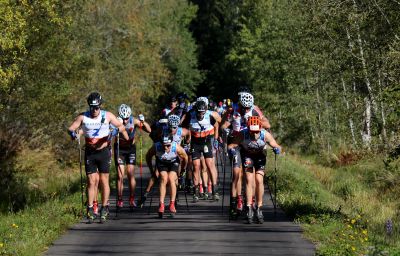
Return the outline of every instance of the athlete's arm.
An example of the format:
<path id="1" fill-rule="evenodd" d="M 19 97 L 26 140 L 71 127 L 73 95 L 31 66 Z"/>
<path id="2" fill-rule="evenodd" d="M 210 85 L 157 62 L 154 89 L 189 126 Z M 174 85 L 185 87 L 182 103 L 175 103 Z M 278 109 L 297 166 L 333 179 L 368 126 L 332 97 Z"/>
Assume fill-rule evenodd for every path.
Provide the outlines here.
<path id="1" fill-rule="evenodd" d="M 182 127 L 187 128 L 189 128 L 190 122 L 191 112 L 188 112 L 185 116 L 182 122 Z"/>
<path id="2" fill-rule="evenodd" d="M 81 114 L 77 116 L 71 125 L 68 129 L 69 134 L 74 133 L 76 133 L 77 129 L 80 128 L 81 125 L 83 121 L 83 115 Z M 80 131 L 78 131 L 78 134 L 80 134 Z M 83 134 L 83 131 L 82 132 Z"/>
<path id="3" fill-rule="evenodd" d="M 264 140 L 273 148 L 279 148 L 280 152 L 282 150 L 280 145 L 276 142 L 271 133 L 270 133 L 266 131 Z"/>
<path id="4" fill-rule="evenodd" d="M 184 149 L 179 145 L 177 145 L 177 153 L 181 160 L 181 163 L 182 169 L 186 169 L 188 160 L 188 157 Z"/>
<path id="5" fill-rule="evenodd" d="M 219 137 L 219 123 L 217 122 L 215 122 L 214 127 L 214 138 L 217 140 Z"/>
<path id="6" fill-rule="evenodd" d="M 212 117 L 216 120 L 216 122 L 220 123 L 221 121 L 221 117 L 217 112 L 213 111 L 211 113 Z"/>
<path id="7" fill-rule="evenodd" d="M 145 121 L 141 121 L 135 118 L 134 121 L 134 125 L 140 127 L 141 125 L 145 128 L 143 130 L 148 133 L 152 132 L 151 131 L 151 128 L 149 124 Z"/>
<path id="8" fill-rule="evenodd" d="M 189 144 L 191 140 L 191 135 L 188 129 L 184 128 L 182 128 L 182 137 L 184 138 L 184 142 L 185 144 Z"/>
<path id="9" fill-rule="evenodd" d="M 151 174 L 152 172 L 153 174 L 154 169 L 153 171 L 152 158 L 156 153 L 155 146 L 153 145 L 148 151 L 146 154 L 146 162 L 149 168 Z"/>
<path id="10" fill-rule="evenodd" d="M 115 126 L 124 137 L 124 139 L 128 141 L 129 140 L 129 136 L 126 130 L 124 125 L 115 117 L 115 115 L 110 112 L 107 112 L 107 114 L 110 120 L 110 123 Z"/>
<path id="11" fill-rule="evenodd" d="M 269 118 L 266 118 L 261 110 L 258 106 L 254 105 L 254 109 L 258 114 L 260 116 L 262 127 L 265 129 L 270 129 L 271 127 L 270 123 L 268 119 Z"/>
<path id="12" fill-rule="evenodd" d="M 221 129 L 225 129 L 229 127 L 231 124 L 232 123 L 228 120 L 229 112 L 227 111 L 226 110 L 222 117 L 221 124 Z"/>

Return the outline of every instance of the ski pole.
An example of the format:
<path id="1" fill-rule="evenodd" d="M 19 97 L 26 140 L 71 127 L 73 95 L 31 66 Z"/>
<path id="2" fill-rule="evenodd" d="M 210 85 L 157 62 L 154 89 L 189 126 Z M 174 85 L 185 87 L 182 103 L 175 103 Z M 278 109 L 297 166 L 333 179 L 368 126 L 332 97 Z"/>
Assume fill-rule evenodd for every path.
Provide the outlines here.
<path id="1" fill-rule="evenodd" d="M 277 155 L 276 153 L 274 157 L 275 161 L 274 176 L 274 202 L 275 200 L 274 207 L 274 212 L 276 212 L 277 202 Z"/>
<path id="2" fill-rule="evenodd" d="M 82 216 L 85 216 L 84 209 L 84 198 L 83 183 L 83 179 L 82 162 L 82 156 L 81 147 L 80 138 L 78 138 L 78 143 L 79 157 L 80 175 L 80 180 L 81 196 L 82 212 Z"/>
<path id="3" fill-rule="evenodd" d="M 223 165 L 223 180 L 222 191 L 223 189 L 222 196 L 222 206 L 221 210 L 223 216 L 224 213 L 224 204 L 225 190 L 225 186 L 226 170 L 226 154 L 224 154 Z M 226 141 L 223 142 L 226 143 Z"/>
<path id="4" fill-rule="evenodd" d="M 143 177 L 142 179 L 143 173 L 143 166 L 142 162 L 143 154 L 143 146 L 142 135 L 143 137 L 142 128 L 142 123 L 141 121 L 139 126 L 140 134 L 140 188 L 140 196 L 142 199 L 143 195 Z"/>
<path id="5" fill-rule="evenodd" d="M 116 139 L 116 147 L 115 157 L 117 159 L 114 159 L 115 163 L 116 173 L 116 200 L 115 202 L 116 204 L 115 216 L 117 219 L 118 215 L 118 202 L 119 192 L 118 188 L 119 188 L 118 184 L 119 180 L 119 176 L 120 172 L 118 163 L 119 159 L 119 129 L 118 132 Z M 122 178 L 123 180 L 123 177 Z"/>

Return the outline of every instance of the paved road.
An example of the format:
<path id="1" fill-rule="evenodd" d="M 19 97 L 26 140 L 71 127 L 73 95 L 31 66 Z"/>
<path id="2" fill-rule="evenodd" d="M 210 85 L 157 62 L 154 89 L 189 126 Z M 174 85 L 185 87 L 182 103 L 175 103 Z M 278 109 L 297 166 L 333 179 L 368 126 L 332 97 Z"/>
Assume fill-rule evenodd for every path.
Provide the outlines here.
<path id="1" fill-rule="evenodd" d="M 202 201 L 192 204 L 192 197 L 188 195 L 189 207 L 189 213 L 186 207 L 184 194 L 180 191 L 180 202 L 177 208 L 178 212 L 174 219 L 169 218 L 159 219 L 157 214 L 158 202 L 155 195 L 151 208 L 147 205 L 142 209 L 136 209 L 132 213 L 126 208 L 118 215 L 118 219 L 114 219 L 115 211 L 111 208 L 111 219 L 106 223 L 102 224 L 98 223 L 88 224 L 83 221 L 70 228 L 67 233 L 54 242 L 46 254 L 51 255 L 130 255 L 134 254 L 147 255 L 292 255 L 314 255 L 314 244 L 302 238 L 301 228 L 288 220 L 280 209 L 275 211 L 267 193 L 264 199 L 266 203 L 264 211 L 265 220 L 264 224 L 245 224 L 244 220 L 233 221 L 229 222 L 227 217 L 229 188 L 225 188 L 224 216 L 221 209 L 222 202 Z M 115 196 L 110 204 L 115 205 Z M 148 169 L 144 167 L 144 173 L 148 174 Z M 230 177 L 229 169 L 226 177 Z"/>

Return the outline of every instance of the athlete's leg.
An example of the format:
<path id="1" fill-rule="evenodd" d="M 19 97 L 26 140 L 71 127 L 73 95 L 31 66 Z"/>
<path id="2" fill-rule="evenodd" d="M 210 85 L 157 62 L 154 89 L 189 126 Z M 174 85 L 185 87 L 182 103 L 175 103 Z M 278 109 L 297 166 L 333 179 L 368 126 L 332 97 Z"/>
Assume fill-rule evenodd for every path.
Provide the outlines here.
<path id="1" fill-rule="evenodd" d="M 176 197 L 177 189 L 176 183 L 177 177 L 177 173 L 174 171 L 170 171 L 168 174 L 168 178 L 170 190 L 170 195 L 171 201 L 175 201 Z"/>
<path id="2" fill-rule="evenodd" d="M 109 203 L 110 188 L 109 183 L 109 173 L 101 173 L 99 174 L 100 176 L 101 191 L 102 199 L 102 205 L 103 207 L 108 205 Z"/>
<path id="3" fill-rule="evenodd" d="M 193 175 L 194 187 L 199 186 L 200 180 L 200 170 L 201 168 L 200 159 L 196 159 L 194 161 L 193 159 L 193 164 L 194 170 Z"/>
<path id="4" fill-rule="evenodd" d="M 98 182 L 98 179 L 99 175 L 96 171 L 96 173 L 91 173 L 87 175 L 88 181 L 88 206 L 92 206 L 95 199 L 95 194 L 97 191 L 96 182 Z"/>
<path id="5" fill-rule="evenodd" d="M 118 185 L 117 183 L 118 191 L 118 200 L 122 200 L 123 192 L 123 181 L 125 173 L 125 166 L 122 164 L 118 164 Z"/>
<path id="6" fill-rule="evenodd" d="M 134 174 L 135 169 L 133 164 L 129 164 L 127 167 L 127 175 L 129 183 L 130 192 L 130 196 L 133 197 L 134 197 L 135 194 L 136 182 Z"/>
<path id="7" fill-rule="evenodd" d="M 257 202 L 257 206 L 260 207 L 263 205 L 264 186 L 263 180 L 264 178 L 264 170 L 257 170 L 255 177 L 256 190 L 255 191 Z"/>
<path id="8" fill-rule="evenodd" d="M 166 194 L 166 186 L 168 182 L 168 172 L 164 171 L 161 171 L 160 174 L 160 182 L 159 186 L 160 194 L 160 203 L 164 203 Z"/>
<path id="9" fill-rule="evenodd" d="M 252 171 L 247 170 L 245 173 L 246 177 L 246 196 L 247 206 L 249 206 L 251 205 L 254 192 L 253 188 L 254 180 L 254 172 Z"/>

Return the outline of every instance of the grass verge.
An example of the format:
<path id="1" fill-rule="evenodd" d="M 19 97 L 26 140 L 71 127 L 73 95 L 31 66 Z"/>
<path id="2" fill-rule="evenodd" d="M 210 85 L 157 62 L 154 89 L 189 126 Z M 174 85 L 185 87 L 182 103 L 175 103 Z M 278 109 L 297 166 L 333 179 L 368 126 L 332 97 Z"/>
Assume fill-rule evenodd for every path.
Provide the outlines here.
<path id="1" fill-rule="evenodd" d="M 0 255 L 40 255 L 47 250 L 49 245 L 61 235 L 69 227 L 81 218 L 80 204 L 80 192 L 63 198 L 57 198 L 50 200 L 45 203 L 33 208 L 26 209 L 17 213 L 0 215 Z"/>
<path id="2" fill-rule="evenodd" d="M 305 236 L 317 244 L 317 255 L 400 255 L 399 204 L 396 194 L 390 193 L 389 189 L 382 190 L 381 186 L 376 183 L 383 167 L 383 162 L 377 158 L 359 161 L 350 165 L 332 168 L 319 165 L 317 159 L 300 157 L 295 155 L 279 157 L 278 186 L 278 202 L 285 212 L 304 228 Z"/>

